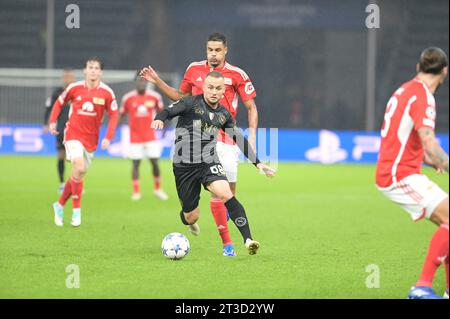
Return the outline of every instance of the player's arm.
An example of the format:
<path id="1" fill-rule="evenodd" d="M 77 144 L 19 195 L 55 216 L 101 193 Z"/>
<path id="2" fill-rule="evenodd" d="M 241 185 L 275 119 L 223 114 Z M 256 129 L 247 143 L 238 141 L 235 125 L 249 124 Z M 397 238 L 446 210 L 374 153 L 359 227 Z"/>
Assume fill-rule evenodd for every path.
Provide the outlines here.
<path id="1" fill-rule="evenodd" d="M 425 155 L 424 156 L 425 163 L 429 164 L 435 168 L 439 171 L 449 172 L 449 157 L 447 153 L 443 150 L 437 141 L 435 134 L 433 129 L 429 127 L 423 127 L 418 129 L 418 133 L 420 137 L 424 150 Z"/>
<path id="2" fill-rule="evenodd" d="M 151 123 L 151 127 L 155 129 L 163 129 L 164 127 L 164 121 L 173 119 L 174 117 L 182 115 L 183 113 L 187 111 L 190 107 L 184 100 L 180 100 L 170 105 L 162 111 L 158 113 L 155 117 L 154 121 Z"/>
<path id="3" fill-rule="evenodd" d="M 238 145 L 239 148 L 244 154 L 256 167 L 264 172 L 268 177 L 272 177 L 275 175 L 275 171 L 270 167 L 260 162 L 254 150 L 250 145 L 247 139 L 241 132 L 237 127 L 234 120 L 230 116 L 228 120 L 222 128 L 228 136 L 232 137 L 234 142 Z"/>
<path id="4" fill-rule="evenodd" d="M 102 141 L 101 146 L 102 150 L 104 150 L 108 148 L 113 137 L 118 124 L 119 116 L 119 112 L 117 102 L 114 96 L 113 95 L 107 107 L 107 110 L 109 119 L 106 134 L 103 140 Z"/>
<path id="5" fill-rule="evenodd" d="M 140 76 L 146 80 L 156 85 L 163 94 L 173 101 L 177 101 L 192 94 L 188 93 L 184 93 L 168 85 L 165 81 L 161 79 L 156 71 L 150 66 L 141 69 Z"/>
<path id="6" fill-rule="evenodd" d="M 252 99 L 245 101 L 244 104 L 247 109 L 248 113 L 248 118 L 249 136 L 248 141 L 249 139 L 249 143 L 253 148 L 255 151 L 256 149 L 256 132 L 258 125 L 258 113 L 256 105 L 254 99 Z"/>
<path id="7" fill-rule="evenodd" d="M 54 103 L 52 107 L 52 112 L 51 110 L 49 121 L 48 119 L 49 130 L 52 135 L 56 135 L 60 133 L 56 131 L 56 122 L 62 109 L 68 102 L 72 100 L 71 87 L 72 86 L 68 86 L 59 96 Z"/>

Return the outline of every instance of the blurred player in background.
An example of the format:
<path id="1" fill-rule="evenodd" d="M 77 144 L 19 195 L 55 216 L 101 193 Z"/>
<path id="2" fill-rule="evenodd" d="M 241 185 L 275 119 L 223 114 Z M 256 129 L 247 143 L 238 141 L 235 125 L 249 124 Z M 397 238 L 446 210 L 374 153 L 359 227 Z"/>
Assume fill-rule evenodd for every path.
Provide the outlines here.
<path id="1" fill-rule="evenodd" d="M 58 201 L 53 204 L 54 212 L 54 221 L 57 226 L 63 226 L 64 211 L 63 207 L 71 196 L 73 203 L 72 226 L 79 226 L 81 222 L 81 199 L 83 187 L 83 178 L 89 167 L 98 144 L 100 126 L 104 112 L 108 111 L 109 121 L 105 138 L 101 141 L 101 148 L 104 150 L 108 148 L 118 122 L 118 108 L 114 93 L 107 85 L 100 81 L 102 75 L 103 65 L 100 59 L 95 57 L 87 60 L 84 67 L 85 80 L 76 82 L 68 86 L 55 102 L 49 120 L 49 130 L 54 135 L 62 134 L 57 128 L 56 120 L 64 106 L 71 102 L 71 111 L 64 132 L 64 142 L 67 159 L 72 165 L 72 172 Z"/>
<path id="2" fill-rule="evenodd" d="M 161 155 L 162 147 L 160 143 L 156 138 L 156 133 L 151 124 L 157 112 L 164 109 L 163 101 L 160 94 L 152 90 L 147 89 L 147 81 L 139 77 L 139 71 L 135 79 L 135 89 L 129 92 L 123 96 L 120 112 L 122 116 L 128 115 L 129 120 L 130 138 L 130 145 L 129 156 L 132 161 L 132 177 L 133 191 L 132 200 L 138 200 L 141 198 L 139 181 L 139 169 L 140 161 L 145 158 L 149 159 L 151 163 L 153 171 L 154 189 L 154 194 L 162 200 L 167 200 L 168 196 L 161 187 L 160 182 L 160 171 L 158 161 Z"/>
<path id="3" fill-rule="evenodd" d="M 57 119 L 57 131 L 62 133 L 56 136 L 57 160 L 57 167 L 60 184 L 59 193 L 63 193 L 64 185 L 65 155 L 65 149 L 63 144 L 64 136 L 63 131 L 69 115 L 70 106 L 65 106 L 62 110 L 60 114 Z M 53 108 L 53 106 L 57 99 L 64 90 L 69 85 L 75 81 L 75 77 L 74 72 L 70 69 L 65 69 L 62 76 L 63 83 L 63 87 L 59 87 L 54 90 L 51 96 L 48 97 L 45 104 L 46 107 L 44 119 L 44 132 L 47 133 L 49 129 L 48 128 L 48 121 Z"/>
<path id="4" fill-rule="evenodd" d="M 252 163 L 269 177 L 274 177 L 274 170 L 260 162 L 253 149 L 249 145 L 247 140 L 236 126 L 234 118 L 227 109 L 219 103 L 225 92 L 225 80 L 221 72 L 213 71 L 206 75 L 203 86 L 203 93 L 192 97 L 187 97 L 173 104 L 168 108 L 157 114 L 151 126 L 156 129 L 162 129 L 165 121 L 179 116 L 176 130 L 175 149 L 173 159 L 173 170 L 175 177 L 177 192 L 183 208 L 179 215 L 184 225 L 188 225 L 193 235 L 198 235 L 200 231 L 197 221 L 200 213 L 199 205 L 201 186 L 212 193 L 225 204 L 233 221 L 241 234 L 245 245 L 250 255 L 256 254 L 260 246 L 259 242 L 253 240 L 245 210 L 244 208 L 231 191 L 227 178 L 217 155 L 217 135 L 220 129 L 226 129 L 230 136 L 236 140 L 239 148 Z"/>
<path id="5" fill-rule="evenodd" d="M 249 143 L 256 152 L 256 131 L 258 123 L 258 114 L 255 102 L 256 92 L 250 79 L 246 73 L 241 69 L 226 62 L 226 57 L 228 50 L 226 37 L 219 33 L 214 33 L 208 37 L 206 45 L 206 51 L 207 59 L 199 62 L 194 62 L 189 65 L 185 73 L 179 90 L 168 86 L 158 75 L 151 66 L 143 69 L 141 74 L 144 78 L 153 83 L 169 98 L 174 101 L 179 100 L 183 97 L 191 95 L 197 95 L 203 92 L 203 86 L 206 75 L 212 71 L 217 71 L 222 73 L 224 77 L 226 88 L 225 94 L 220 102 L 231 114 L 234 120 L 236 118 L 238 103 L 238 95 L 241 99 L 248 110 Z M 218 134 L 217 152 L 227 177 L 232 193 L 236 194 L 237 171 L 239 159 L 239 150 L 233 141 L 222 131 Z M 223 251 L 223 256 L 235 256 L 234 247 L 231 240 L 227 224 L 227 210 L 223 202 L 218 198 L 213 195 L 210 201 L 210 207 L 219 233 L 222 239 Z"/>
<path id="6" fill-rule="evenodd" d="M 435 274 L 441 263 L 445 263 L 446 279 L 446 294 L 448 298 L 449 276 L 449 201 L 448 194 L 426 176 L 421 174 L 421 166 L 422 162 L 432 166 L 439 172 L 449 172 L 449 158 L 436 139 L 434 130 L 435 126 L 436 110 L 434 94 L 439 87 L 444 81 L 448 73 L 448 60 L 446 55 L 441 49 L 432 47 L 424 50 L 421 55 L 417 68 L 417 76 L 404 84 L 396 91 L 388 102 L 381 132 L 382 140 L 376 172 L 376 184 L 380 191 L 388 198 L 399 205 L 410 214 L 413 220 L 417 221 L 425 217 L 435 223 L 438 227 L 431 239 L 427 256 L 419 279 L 408 295 L 412 299 L 438 299 L 442 297 L 436 295 L 432 287 Z"/>

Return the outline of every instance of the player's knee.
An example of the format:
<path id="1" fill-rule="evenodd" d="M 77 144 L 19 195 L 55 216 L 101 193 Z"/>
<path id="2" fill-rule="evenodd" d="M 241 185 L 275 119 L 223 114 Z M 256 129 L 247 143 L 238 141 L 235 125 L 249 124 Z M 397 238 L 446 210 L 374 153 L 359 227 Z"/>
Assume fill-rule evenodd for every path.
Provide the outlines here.
<path id="1" fill-rule="evenodd" d="M 219 194 L 217 194 L 217 196 L 221 201 L 225 203 L 226 202 L 232 198 L 234 196 L 232 192 L 230 191 L 232 190 L 227 190 L 229 191 L 225 191 Z"/>
<path id="2" fill-rule="evenodd" d="M 85 164 L 84 161 L 74 161 L 73 164 L 73 168 L 74 174 L 75 176 L 80 178 L 84 176 L 85 174 L 87 169 Z"/>

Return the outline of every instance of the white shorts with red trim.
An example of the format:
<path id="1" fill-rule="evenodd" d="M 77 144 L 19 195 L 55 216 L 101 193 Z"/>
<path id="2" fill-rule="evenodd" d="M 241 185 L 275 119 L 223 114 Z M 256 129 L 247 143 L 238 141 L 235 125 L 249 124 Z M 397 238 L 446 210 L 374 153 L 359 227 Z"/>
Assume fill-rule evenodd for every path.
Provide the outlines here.
<path id="1" fill-rule="evenodd" d="M 382 193 L 392 201 L 398 204 L 409 213 L 414 221 L 417 221 L 425 217 L 428 220 L 436 208 L 442 201 L 448 198 L 448 194 L 444 191 L 436 184 L 430 180 L 426 175 L 414 174 L 403 179 L 397 183 L 387 188 L 378 188 Z"/>
<path id="2" fill-rule="evenodd" d="M 66 152 L 66 160 L 72 162 L 73 162 L 74 159 L 79 158 L 83 158 L 87 170 L 90 166 L 95 153 L 91 152 L 88 152 L 80 141 L 76 140 L 68 140 L 70 141 L 65 141 L 64 144 Z"/>
<path id="3" fill-rule="evenodd" d="M 146 158 L 157 159 L 161 157 L 162 150 L 162 146 L 160 142 L 156 140 L 152 141 L 143 143 L 131 143 L 129 149 L 129 158 L 133 160 L 140 160 Z"/>

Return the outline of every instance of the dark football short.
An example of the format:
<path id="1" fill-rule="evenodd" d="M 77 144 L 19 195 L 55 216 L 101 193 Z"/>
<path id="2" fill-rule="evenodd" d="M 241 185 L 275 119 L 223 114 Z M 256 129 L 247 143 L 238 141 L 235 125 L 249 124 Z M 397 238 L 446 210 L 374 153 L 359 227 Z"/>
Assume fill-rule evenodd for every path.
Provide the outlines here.
<path id="1" fill-rule="evenodd" d="M 173 166 L 173 168 L 178 196 L 182 206 L 183 212 L 189 212 L 198 207 L 200 198 L 201 186 L 203 186 L 207 191 L 207 186 L 212 182 L 219 180 L 223 180 L 228 181 L 221 165 L 222 164 L 212 163 L 209 164 L 203 163 L 201 164 L 178 164 Z"/>

